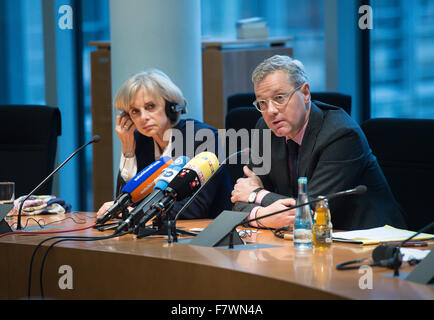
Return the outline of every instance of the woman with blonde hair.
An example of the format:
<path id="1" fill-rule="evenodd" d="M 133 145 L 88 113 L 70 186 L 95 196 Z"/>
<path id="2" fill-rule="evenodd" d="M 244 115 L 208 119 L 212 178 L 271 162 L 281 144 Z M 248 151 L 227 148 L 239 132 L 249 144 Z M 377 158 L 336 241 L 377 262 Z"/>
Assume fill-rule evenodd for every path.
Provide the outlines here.
<path id="1" fill-rule="evenodd" d="M 221 144 L 218 138 L 217 130 L 197 120 L 180 118 L 181 114 L 186 113 L 186 101 L 180 89 L 172 82 L 168 76 L 158 69 L 149 69 L 132 76 L 122 85 L 117 94 L 114 101 L 115 108 L 122 112 L 116 119 L 116 125 L 115 130 L 121 142 L 122 151 L 116 189 L 118 194 L 124 185 L 138 173 L 156 160 L 163 156 L 168 156 L 172 157 L 181 155 L 173 146 L 174 136 L 171 132 L 175 129 L 182 134 L 182 150 L 188 150 L 186 144 L 190 143 L 194 144 L 193 149 L 195 155 L 203 141 L 191 141 L 186 138 L 187 127 L 192 125 L 195 134 L 198 130 L 210 130 L 214 140 L 215 150 L 208 150 L 218 155 L 217 147 Z M 230 199 L 230 193 L 232 188 L 227 171 L 224 167 L 220 172 L 201 192 L 184 212 L 183 218 L 214 218 L 224 210 L 230 210 L 231 206 Z M 176 202 L 169 214 L 173 217 L 189 198 L 182 201 Z M 107 202 L 98 210 L 98 215 L 102 214 L 110 207 L 113 202 Z M 184 151 L 183 155 L 191 156 Z"/>

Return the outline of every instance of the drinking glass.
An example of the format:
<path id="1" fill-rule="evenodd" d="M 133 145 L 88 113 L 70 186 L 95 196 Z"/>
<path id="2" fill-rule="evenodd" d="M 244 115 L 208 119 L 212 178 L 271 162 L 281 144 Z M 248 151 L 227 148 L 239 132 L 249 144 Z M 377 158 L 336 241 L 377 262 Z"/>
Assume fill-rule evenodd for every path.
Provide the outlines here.
<path id="1" fill-rule="evenodd" d="M 15 199 L 15 183 L 13 182 L 0 182 L 0 204 L 5 203 L 13 203 L 13 202 Z"/>

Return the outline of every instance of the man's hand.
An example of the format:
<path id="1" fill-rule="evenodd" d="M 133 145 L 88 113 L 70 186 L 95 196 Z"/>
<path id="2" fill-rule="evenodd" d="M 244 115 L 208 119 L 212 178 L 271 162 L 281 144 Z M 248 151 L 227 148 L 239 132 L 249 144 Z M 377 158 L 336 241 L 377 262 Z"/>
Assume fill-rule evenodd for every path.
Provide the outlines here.
<path id="1" fill-rule="evenodd" d="M 251 223 L 255 226 L 273 228 L 281 228 L 281 227 L 294 224 L 295 214 L 295 209 L 293 209 L 259 220 Z M 285 209 L 296 204 L 296 200 L 292 198 L 284 198 L 276 201 L 270 205 L 266 207 L 260 207 L 256 213 L 256 217 L 258 218 L 267 214 Z"/>
<path id="2" fill-rule="evenodd" d="M 243 169 L 246 178 L 239 178 L 237 181 L 231 194 L 232 195 L 231 199 L 232 203 L 238 202 L 239 201 L 244 202 L 248 202 L 248 197 L 255 189 L 259 188 L 263 188 L 262 182 L 258 176 L 246 166 L 244 166 Z"/>

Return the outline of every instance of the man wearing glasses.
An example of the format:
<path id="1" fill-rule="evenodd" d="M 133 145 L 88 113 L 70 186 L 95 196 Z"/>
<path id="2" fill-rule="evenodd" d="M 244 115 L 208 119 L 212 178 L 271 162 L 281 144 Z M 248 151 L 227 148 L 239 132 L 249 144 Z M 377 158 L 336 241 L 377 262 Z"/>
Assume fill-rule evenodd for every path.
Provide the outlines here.
<path id="1" fill-rule="evenodd" d="M 406 227 L 402 212 L 394 197 L 361 129 L 355 121 L 341 108 L 317 102 L 311 102 L 309 81 L 301 62 L 286 56 L 277 55 L 263 61 L 254 71 L 252 77 L 256 98 L 254 105 L 263 114 L 255 126 L 259 131 L 259 145 L 251 148 L 262 148 L 261 143 L 271 143 L 270 170 L 268 174 L 256 175 L 254 161 L 244 168 L 245 177 L 238 180 L 233 190 L 231 200 L 234 204 L 233 210 L 250 212 L 249 220 L 294 205 L 298 192 L 297 177 L 307 177 L 309 194 L 311 198 L 353 188 L 359 185 L 367 185 L 366 194 L 338 198 L 329 202 L 334 229 L 350 230 L 390 225 L 402 228 Z M 251 223 L 256 227 L 279 228 L 294 223 L 295 209 Z M 262 141 L 262 129 L 271 129 L 271 141 Z M 251 154 L 262 154 L 256 150 Z"/>

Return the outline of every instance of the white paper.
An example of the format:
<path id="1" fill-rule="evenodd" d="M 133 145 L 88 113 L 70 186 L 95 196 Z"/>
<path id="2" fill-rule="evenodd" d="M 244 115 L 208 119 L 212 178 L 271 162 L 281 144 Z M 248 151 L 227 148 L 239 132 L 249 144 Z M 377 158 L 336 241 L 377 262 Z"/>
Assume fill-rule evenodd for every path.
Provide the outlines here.
<path id="1" fill-rule="evenodd" d="M 408 261 L 412 259 L 422 260 L 429 254 L 430 250 L 423 250 L 411 248 L 401 248 L 400 251 L 403 256 L 402 260 L 404 261 Z"/>
<path id="2" fill-rule="evenodd" d="M 401 241 L 406 239 L 416 233 L 413 231 L 411 231 L 394 228 L 386 225 L 387 226 L 376 228 L 343 232 L 333 232 L 333 238 L 339 238 L 349 240 L 357 240 L 365 242 L 374 242 L 397 241 Z M 411 240 L 424 240 L 434 238 L 434 235 L 422 233 Z"/>

